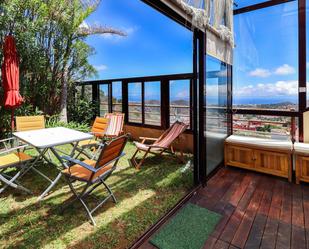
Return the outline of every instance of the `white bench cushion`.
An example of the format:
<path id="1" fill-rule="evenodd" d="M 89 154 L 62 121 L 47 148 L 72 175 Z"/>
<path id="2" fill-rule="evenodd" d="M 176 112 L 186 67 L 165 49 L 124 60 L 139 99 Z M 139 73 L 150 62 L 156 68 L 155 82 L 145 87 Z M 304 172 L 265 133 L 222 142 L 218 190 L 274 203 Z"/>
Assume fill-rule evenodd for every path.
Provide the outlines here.
<path id="1" fill-rule="evenodd" d="M 309 154 L 309 144 L 305 143 L 294 143 L 294 149 L 296 153 Z"/>
<path id="2" fill-rule="evenodd" d="M 233 136 L 229 136 L 226 140 L 227 143 L 231 143 L 241 145 L 246 145 L 250 146 L 251 145 L 256 147 L 260 147 L 262 149 L 266 149 L 285 150 L 292 151 L 293 149 L 293 145 L 291 141 L 284 141 L 271 139 L 267 139 L 251 137 L 244 136 L 232 135 Z"/>

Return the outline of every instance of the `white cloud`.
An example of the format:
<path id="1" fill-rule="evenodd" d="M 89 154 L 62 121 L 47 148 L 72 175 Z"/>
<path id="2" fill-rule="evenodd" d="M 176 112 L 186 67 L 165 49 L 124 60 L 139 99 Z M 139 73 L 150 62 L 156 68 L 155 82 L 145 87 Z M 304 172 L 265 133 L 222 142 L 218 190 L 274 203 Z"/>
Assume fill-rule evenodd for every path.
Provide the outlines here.
<path id="1" fill-rule="evenodd" d="M 277 68 L 274 72 L 274 74 L 279 75 L 287 75 L 294 74 L 296 72 L 295 68 L 287 64 L 285 64 Z"/>
<path id="2" fill-rule="evenodd" d="M 268 69 L 258 68 L 254 70 L 250 72 L 249 71 L 249 75 L 255 77 L 260 77 L 265 78 L 270 76 L 271 74 L 271 73 Z"/>
<path id="3" fill-rule="evenodd" d="M 216 73 L 216 76 L 219 77 L 227 77 L 227 69 L 223 70 L 222 70 Z"/>
<path id="4" fill-rule="evenodd" d="M 226 85 L 207 85 L 206 90 L 206 91 L 207 96 L 216 97 L 214 96 L 226 95 L 227 91 L 227 89 Z"/>
<path id="5" fill-rule="evenodd" d="M 109 68 L 105 65 L 104 64 L 100 65 L 95 65 L 94 68 L 98 71 L 104 71 L 108 69 Z"/>
<path id="6" fill-rule="evenodd" d="M 249 75 L 253 77 L 259 77 L 264 78 L 268 77 L 272 75 L 288 75 L 296 73 L 296 72 L 295 68 L 287 64 L 282 64 L 284 65 L 280 66 L 274 70 L 272 71 L 271 71 L 268 69 L 261 68 L 257 68 L 254 70 L 249 72 Z M 308 64 L 307 62 L 307 66 L 308 68 Z"/>
<path id="7" fill-rule="evenodd" d="M 274 83 L 261 83 L 254 86 L 255 85 L 250 85 L 234 89 L 234 94 L 238 96 L 244 96 L 248 97 L 252 96 L 257 97 L 262 97 L 283 96 L 288 96 L 297 95 L 298 93 L 298 81 L 278 81 Z"/>
<path id="8" fill-rule="evenodd" d="M 178 91 L 175 96 L 175 97 L 180 98 L 184 98 L 188 97 L 190 93 L 189 92 L 188 90 L 184 90 L 182 91 Z"/>

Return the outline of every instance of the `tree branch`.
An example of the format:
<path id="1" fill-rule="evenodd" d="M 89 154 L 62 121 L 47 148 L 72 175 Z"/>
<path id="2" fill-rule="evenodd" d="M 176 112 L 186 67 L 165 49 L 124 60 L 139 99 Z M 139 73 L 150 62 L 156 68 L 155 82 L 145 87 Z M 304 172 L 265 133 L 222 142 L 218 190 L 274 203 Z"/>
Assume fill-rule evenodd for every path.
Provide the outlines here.
<path id="1" fill-rule="evenodd" d="M 120 30 L 117 30 L 113 28 L 99 25 L 95 25 L 91 26 L 83 26 L 78 28 L 77 34 L 80 36 L 86 36 L 100 34 L 110 34 L 122 36 L 126 36 L 128 35 L 124 32 Z"/>

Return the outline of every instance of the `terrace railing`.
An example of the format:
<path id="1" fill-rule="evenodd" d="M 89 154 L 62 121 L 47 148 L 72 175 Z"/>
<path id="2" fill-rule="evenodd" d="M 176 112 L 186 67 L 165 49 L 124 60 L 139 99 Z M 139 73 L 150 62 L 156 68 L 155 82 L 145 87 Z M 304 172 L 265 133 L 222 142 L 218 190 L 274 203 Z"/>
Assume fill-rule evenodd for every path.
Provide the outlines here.
<path id="1" fill-rule="evenodd" d="M 237 134 L 250 136 L 263 137 L 286 140 L 290 139 L 293 141 L 297 141 L 301 139 L 301 113 L 294 111 L 273 110 L 253 109 L 246 109 L 234 109 L 232 112 L 233 119 L 232 126 L 233 134 Z"/>
<path id="2" fill-rule="evenodd" d="M 125 113 L 125 124 L 139 125 L 165 129 L 177 120 L 183 121 L 192 127 L 192 113 L 190 110 L 192 106 L 191 98 L 193 94 L 192 83 L 195 75 L 190 73 L 188 74 L 180 74 L 140 77 L 102 80 L 79 82 L 78 85 L 82 86 L 81 91 L 85 93 L 84 88 L 91 86 L 91 94 L 93 102 L 97 104 L 97 113 L 94 115 L 102 115 L 107 112 L 121 112 Z M 182 81 L 187 80 L 189 84 L 188 94 L 190 97 L 190 101 L 188 101 L 188 105 L 179 105 L 172 103 L 171 99 L 174 93 L 170 91 L 170 83 L 175 82 Z M 152 103 L 147 103 L 145 95 L 145 85 L 151 82 L 160 82 L 160 104 Z M 130 83 L 140 83 L 141 89 L 141 95 L 140 102 L 130 102 L 128 88 Z M 117 103 L 113 97 L 113 83 L 118 83 L 121 82 L 121 89 L 122 95 L 121 99 L 117 98 Z M 104 100 L 100 100 L 100 90 L 102 85 L 105 85 Z"/>

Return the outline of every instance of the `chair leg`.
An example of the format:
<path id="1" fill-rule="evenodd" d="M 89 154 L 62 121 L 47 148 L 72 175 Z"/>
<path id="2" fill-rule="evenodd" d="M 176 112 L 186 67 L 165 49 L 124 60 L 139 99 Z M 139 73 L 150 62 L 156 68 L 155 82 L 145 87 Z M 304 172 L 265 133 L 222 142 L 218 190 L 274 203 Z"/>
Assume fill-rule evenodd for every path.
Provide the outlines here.
<path id="1" fill-rule="evenodd" d="M 108 192 L 111 197 L 112 197 L 115 204 L 117 203 L 117 200 L 109 186 L 103 181 L 105 180 L 100 179 L 102 180 L 100 180 L 103 185 L 104 185 Z"/>
<path id="2" fill-rule="evenodd" d="M 136 151 L 134 155 L 131 159 L 131 161 L 134 165 L 137 170 L 139 170 L 144 162 L 146 158 L 150 151 L 150 147 L 145 153 L 142 158 L 140 162 L 138 163 L 136 160 L 136 155 L 139 150 Z"/>
<path id="3" fill-rule="evenodd" d="M 66 177 L 67 183 L 68 181 L 69 186 L 75 197 L 74 199 L 61 208 L 63 210 L 62 211 L 69 206 L 74 202 L 77 200 L 79 200 L 83 206 L 91 222 L 96 227 L 96 223 L 92 215 L 95 211 L 105 203 L 108 199 L 112 197 L 114 202 L 117 203 L 117 200 L 114 194 L 110 188 L 104 181 L 103 179 L 100 179 L 100 182 L 96 184 L 89 191 L 88 188 L 90 187 L 90 183 L 88 183 L 80 194 L 78 194 L 73 185 L 70 179 L 71 178 Z M 108 193 L 108 196 L 95 207 L 94 209 L 90 210 L 87 205 L 84 199 L 85 198 L 101 184 L 105 187 Z"/>
<path id="4" fill-rule="evenodd" d="M 78 198 L 84 207 L 87 213 L 87 214 L 91 221 L 94 226 L 96 226 L 96 223 L 92 215 L 92 212 L 91 212 L 82 198 Z"/>
<path id="5" fill-rule="evenodd" d="M 145 153 L 139 164 L 137 165 L 137 169 L 141 169 L 140 168 L 144 162 L 150 150 L 149 148 L 146 153 L 145 151 Z"/>
<path id="6" fill-rule="evenodd" d="M 9 186 L 14 188 L 17 189 L 21 190 L 29 194 L 32 194 L 32 192 L 28 189 L 19 184 L 14 183 L 19 176 L 20 176 L 21 172 L 19 171 L 16 175 L 9 180 L 2 175 L 0 173 L 0 182 L 3 182 L 4 184 L 4 185 L 0 190 L 0 194 Z"/>
<path id="7" fill-rule="evenodd" d="M 130 160 L 134 167 L 136 168 L 138 163 L 137 164 L 136 157 L 136 156 L 139 151 L 139 149 L 136 149 L 136 150 L 131 159 Z"/>
<path id="8" fill-rule="evenodd" d="M 80 149 L 82 148 L 76 148 L 76 150 L 78 153 L 76 157 L 74 158 L 77 158 L 81 155 L 83 155 L 87 157 L 87 159 L 91 159 L 92 158 L 92 154 L 91 156 L 90 154 L 86 152 L 86 148 L 84 149 L 85 148 Z"/>
<path id="9" fill-rule="evenodd" d="M 185 163 L 184 154 L 183 155 L 183 150 L 180 150 L 180 156 L 177 155 L 175 151 L 175 154 L 178 159 L 180 163 Z"/>
<path id="10" fill-rule="evenodd" d="M 176 151 L 172 145 L 170 148 L 171 154 L 175 155 L 176 159 L 180 162 L 178 163 L 183 163 L 185 162 L 183 152 L 183 150 L 180 150 L 180 156 L 177 155 Z"/>
<path id="11" fill-rule="evenodd" d="M 96 222 L 95 222 L 90 210 L 89 209 L 86 204 L 84 200 L 82 199 L 85 195 L 86 192 L 89 187 L 89 185 L 88 183 L 80 194 L 79 195 L 72 184 L 72 182 L 66 177 L 68 183 L 70 188 L 73 193 L 75 197 L 75 199 L 66 205 L 62 208 L 62 211 L 66 208 L 71 205 L 77 200 L 79 200 L 83 206 L 85 210 L 93 225 L 96 226 Z"/>

